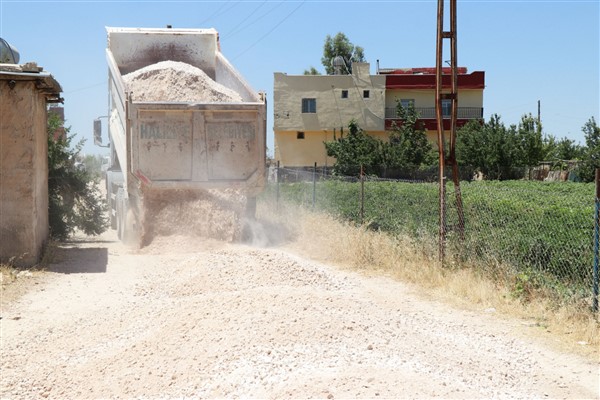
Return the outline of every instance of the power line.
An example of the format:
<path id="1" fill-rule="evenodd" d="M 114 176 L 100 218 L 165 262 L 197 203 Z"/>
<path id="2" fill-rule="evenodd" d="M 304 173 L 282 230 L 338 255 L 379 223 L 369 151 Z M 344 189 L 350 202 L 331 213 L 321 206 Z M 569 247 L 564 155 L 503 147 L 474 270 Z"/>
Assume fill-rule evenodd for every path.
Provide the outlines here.
<path id="1" fill-rule="evenodd" d="M 64 94 L 68 94 L 77 92 L 89 89 L 103 85 L 107 85 L 107 81 L 102 81 L 104 82 L 101 82 L 87 86 L 78 88 L 71 90 L 63 92 Z"/>
<path id="2" fill-rule="evenodd" d="M 230 8 L 231 10 L 231 3 L 230 6 L 227 10 L 222 11 L 224 7 L 226 7 L 230 1 L 231 0 L 228 0 L 221 4 L 219 8 L 205 19 L 203 21 L 199 22 L 199 26 L 201 26 L 205 23 L 218 16 L 223 14 L 224 12 L 229 10 Z M 234 7 L 237 2 L 233 4 Z"/>
<path id="3" fill-rule="evenodd" d="M 282 19 L 271 29 L 268 31 L 256 41 L 251 45 L 231 60 L 234 61 L 251 49 L 265 38 L 288 19 L 292 15 L 304 4 L 306 0 L 304 0 L 294 9 L 289 13 Z"/>
<path id="4" fill-rule="evenodd" d="M 222 36 L 222 38 L 228 38 L 235 35 L 237 33 L 241 31 L 247 27 L 250 26 L 269 13 L 275 9 L 283 3 L 280 3 L 272 9 L 267 13 L 250 23 L 245 26 L 242 26 L 245 22 L 249 20 L 255 13 L 267 3 L 267 1 L 265 0 L 233 28 L 231 32 Z"/>

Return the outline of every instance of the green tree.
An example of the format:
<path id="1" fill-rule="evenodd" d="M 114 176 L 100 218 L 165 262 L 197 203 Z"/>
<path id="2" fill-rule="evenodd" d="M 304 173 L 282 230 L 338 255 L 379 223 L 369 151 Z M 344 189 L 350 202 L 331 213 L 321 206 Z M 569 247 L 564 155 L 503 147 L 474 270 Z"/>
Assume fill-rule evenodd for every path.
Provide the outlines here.
<path id="1" fill-rule="evenodd" d="M 542 127 L 539 121 L 530 114 L 522 116 L 521 120 L 517 128 L 517 139 L 518 141 L 515 146 L 517 150 L 516 159 L 512 161 L 515 166 L 528 167 L 537 166 L 543 158 L 543 150 Z"/>
<path id="2" fill-rule="evenodd" d="M 304 71 L 304 75 L 321 75 L 321 74 L 315 67 L 311 66 L 310 68 Z"/>
<path id="3" fill-rule="evenodd" d="M 460 165 L 469 166 L 480 172 L 488 179 L 511 179 L 515 177 L 512 168 L 519 151 L 516 146 L 517 136 L 516 128 L 513 124 L 509 129 L 502 122 L 499 115 L 493 114 L 488 122 L 477 120 L 470 121 L 457 132 L 456 149 L 457 160 Z"/>
<path id="4" fill-rule="evenodd" d="M 389 156 L 386 160 L 385 164 L 396 168 L 401 167 L 407 169 L 414 169 L 435 164 L 437 160 L 436 153 L 427 138 L 424 124 L 420 121 L 417 113 L 412 105 L 405 109 L 398 101 L 397 108 L 397 116 L 401 123 L 394 122 L 392 126 L 392 132 L 390 133 Z"/>
<path id="5" fill-rule="evenodd" d="M 326 149 L 327 155 L 336 159 L 333 168 L 333 172 L 338 175 L 353 176 L 359 175 L 362 165 L 364 174 L 373 175 L 378 174 L 382 161 L 382 156 L 384 143 L 380 140 L 369 135 L 353 120 L 348 124 L 348 134 L 333 141 L 324 143 Z"/>
<path id="6" fill-rule="evenodd" d="M 94 178 L 78 161 L 85 140 L 82 140 L 71 149 L 71 145 L 74 135 L 69 135 L 70 128 L 65 128 L 59 117 L 53 113 L 49 113 L 47 129 L 48 137 L 48 168 L 49 216 L 50 236 L 55 239 L 60 240 L 68 239 L 74 232 L 76 228 L 88 235 L 98 235 L 105 231 L 108 226 L 105 201 L 98 188 L 98 178 Z M 64 134 L 54 135 L 64 128 Z"/>
<path id="7" fill-rule="evenodd" d="M 381 176 L 389 174 L 391 169 L 392 174 L 412 172 L 422 167 L 436 164 L 436 153 L 427 139 L 423 124 L 419 120 L 414 108 L 404 109 L 398 104 L 398 118 L 403 122 L 395 125 L 387 142 L 367 134 L 354 120 L 349 123 L 347 135 L 333 141 L 324 143 L 326 148 L 327 155 L 336 158 L 333 168 L 334 173 L 339 175 L 354 176 L 359 175 L 362 166 L 364 174 Z"/>
<path id="8" fill-rule="evenodd" d="M 586 146 L 584 150 L 583 160 L 580 166 L 577 170 L 577 173 L 582 180 L 586 182 L 592 182 L 595 178 L 595 169 L 600 167 L 600 128 L 592 116 L 584 125 L 582 128 L 586 142 Z"/>
<path id="9" fill-rule="evenodd" d="M 576 142 L 565 137 L 559 140 L 550 134 L 544 141 L 543 146 L 543 160 L 546 161 L 559 162 L 565 160 L 582 160 L 585 153 L 585 147 L 576 143 Z"/>
<path id="10" fill-rule="evenodd" d="M 323 56 L 321 60 L 327 74 L 334 74 L 334 68 L 331 61 L 337 56 L 341 56 L 344 60 L 346 67 L 341 69 L 341 74 L 351 74 L 352 70 L 352 62 L 365 62 L 364 49 L 351 43 L 344 33 L 340 32 L 333 37 L 327 34 L 323 48 Z"/>
<path id="11" fill-rule="evenodd" d="M 542 140 L 542 129 L 540 123 L 530 115 L 524 115 L 518 125 L 505 126 L 499 115 L 493 114 L 488 121 L 471 121 L 458 131 L 456 152 L 459 164 L 473 167 L 487 178 L 500 180 L 522 178 L 527 167 L 537 166 L 544 157 L 544 144 Z"/>
<path id="12" fill-rule="evenodd" d="M 91 177 L 96 178 L 101 178 L 101 169 L 103 158 L 101 155 L 95 154 L 97 155 L 86 155 L 81 161 L 82 164 Z"/>

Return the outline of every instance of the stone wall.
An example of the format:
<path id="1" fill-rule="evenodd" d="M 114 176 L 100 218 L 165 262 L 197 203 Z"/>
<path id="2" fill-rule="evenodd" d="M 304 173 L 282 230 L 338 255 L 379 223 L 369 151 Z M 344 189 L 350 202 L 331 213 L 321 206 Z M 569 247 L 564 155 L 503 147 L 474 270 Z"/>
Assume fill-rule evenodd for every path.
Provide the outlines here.
<path id="1" fill-rule="evenodd" d="M 13 80 L 0 75 L 0 261 L 19 266 L 32 266 L 40 260 L 44 245 L 48 238 L 48 176 L 46 118 L 46 97 L 38 88 L 34 80 Z"/>

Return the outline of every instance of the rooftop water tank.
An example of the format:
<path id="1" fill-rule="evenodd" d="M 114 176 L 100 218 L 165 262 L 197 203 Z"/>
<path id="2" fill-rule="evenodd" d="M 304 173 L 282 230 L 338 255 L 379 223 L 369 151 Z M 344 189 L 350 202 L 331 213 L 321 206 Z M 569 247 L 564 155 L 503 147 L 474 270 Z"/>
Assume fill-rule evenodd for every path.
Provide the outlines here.
<path id="1" fill-rule="evenodd" d="M 6 40 L 0 38 L 0 63 L 11 64 L 18 64 L 20 57 L 18 50 L 14 47 L 9 44 Z"/>

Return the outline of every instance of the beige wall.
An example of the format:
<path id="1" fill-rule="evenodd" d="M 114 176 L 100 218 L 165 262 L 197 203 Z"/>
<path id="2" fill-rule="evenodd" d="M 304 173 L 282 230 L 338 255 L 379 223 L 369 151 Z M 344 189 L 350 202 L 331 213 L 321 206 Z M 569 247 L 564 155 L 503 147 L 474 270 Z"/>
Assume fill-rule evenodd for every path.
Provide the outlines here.
<path id="1" fill-rule="evenodd" d="M 13 265 L 30 266 L 38 262 L 45 242 L 48 237 L 48 184 L 46 114 L 46 99 L 37 89 L 33 81 L 18 81 L 12 90 L 9 86 L 7 80 L 0 80 L 0 260 L 7 261 L 14 257 Z"/>
<path id="2" fill-rule="evenodd" d="M 381 75 L 368 75 L 368 64 L 354 64 L 353 75 L 329 75 L 315 76 L 295 75 L 291 76 L 281 73 L 274 73 L 274 131 L 306 130 L 317 131 L 338 129 L 342 126 L 347 126 L 351 119 L 355 119 L 364 130 L 384 130 L 385 76 Z M 315 98 L 317 105 L 316 114 L 303 114 L 301 108 L 302 98 Z M 348 90 L 348 98 L 341 98 L 342 90 Z M 369 98 L 363 98 L 363 90 L 369 90 Z"/>
<path id="3" fill-rule="evenodd" d="M 335 161 L 333 157 L 327 157 L 324 142 L 334 140 L 334 131 L 303 131 L 304 135 L 304 139 L 299 139 L 297 131 L 280 131 L 275 133 L 275 160 L 280 162 L 282 167 L 311 167 L 316 162 L 318 167 L 327 166 L 332 166 Z M 378 132 L 369 132 L 370 135 L 377 137 L 383 140 L 388 140 L 388 133 L 383 130 Z M 338 139 L 340 136 L 340 130 L 336 129 L 335 134 Z M 343 131 L 347 133 L 347 127 Z"/>
<path id="4" fill-rule="evenodd" d="M 334 159 L 326 156 L 324 141 L 333 141 L 333 131 L 304 131 L 304 139 L 297 139 L 297 132 L 282 131 L 275 134 L 275 146 L 276 150 L 275 159 L 281 162 L 281 167 L 303 167 L 312 166 L 316 161 L 318 166 L 330 166 L 334 164 Z"/>

